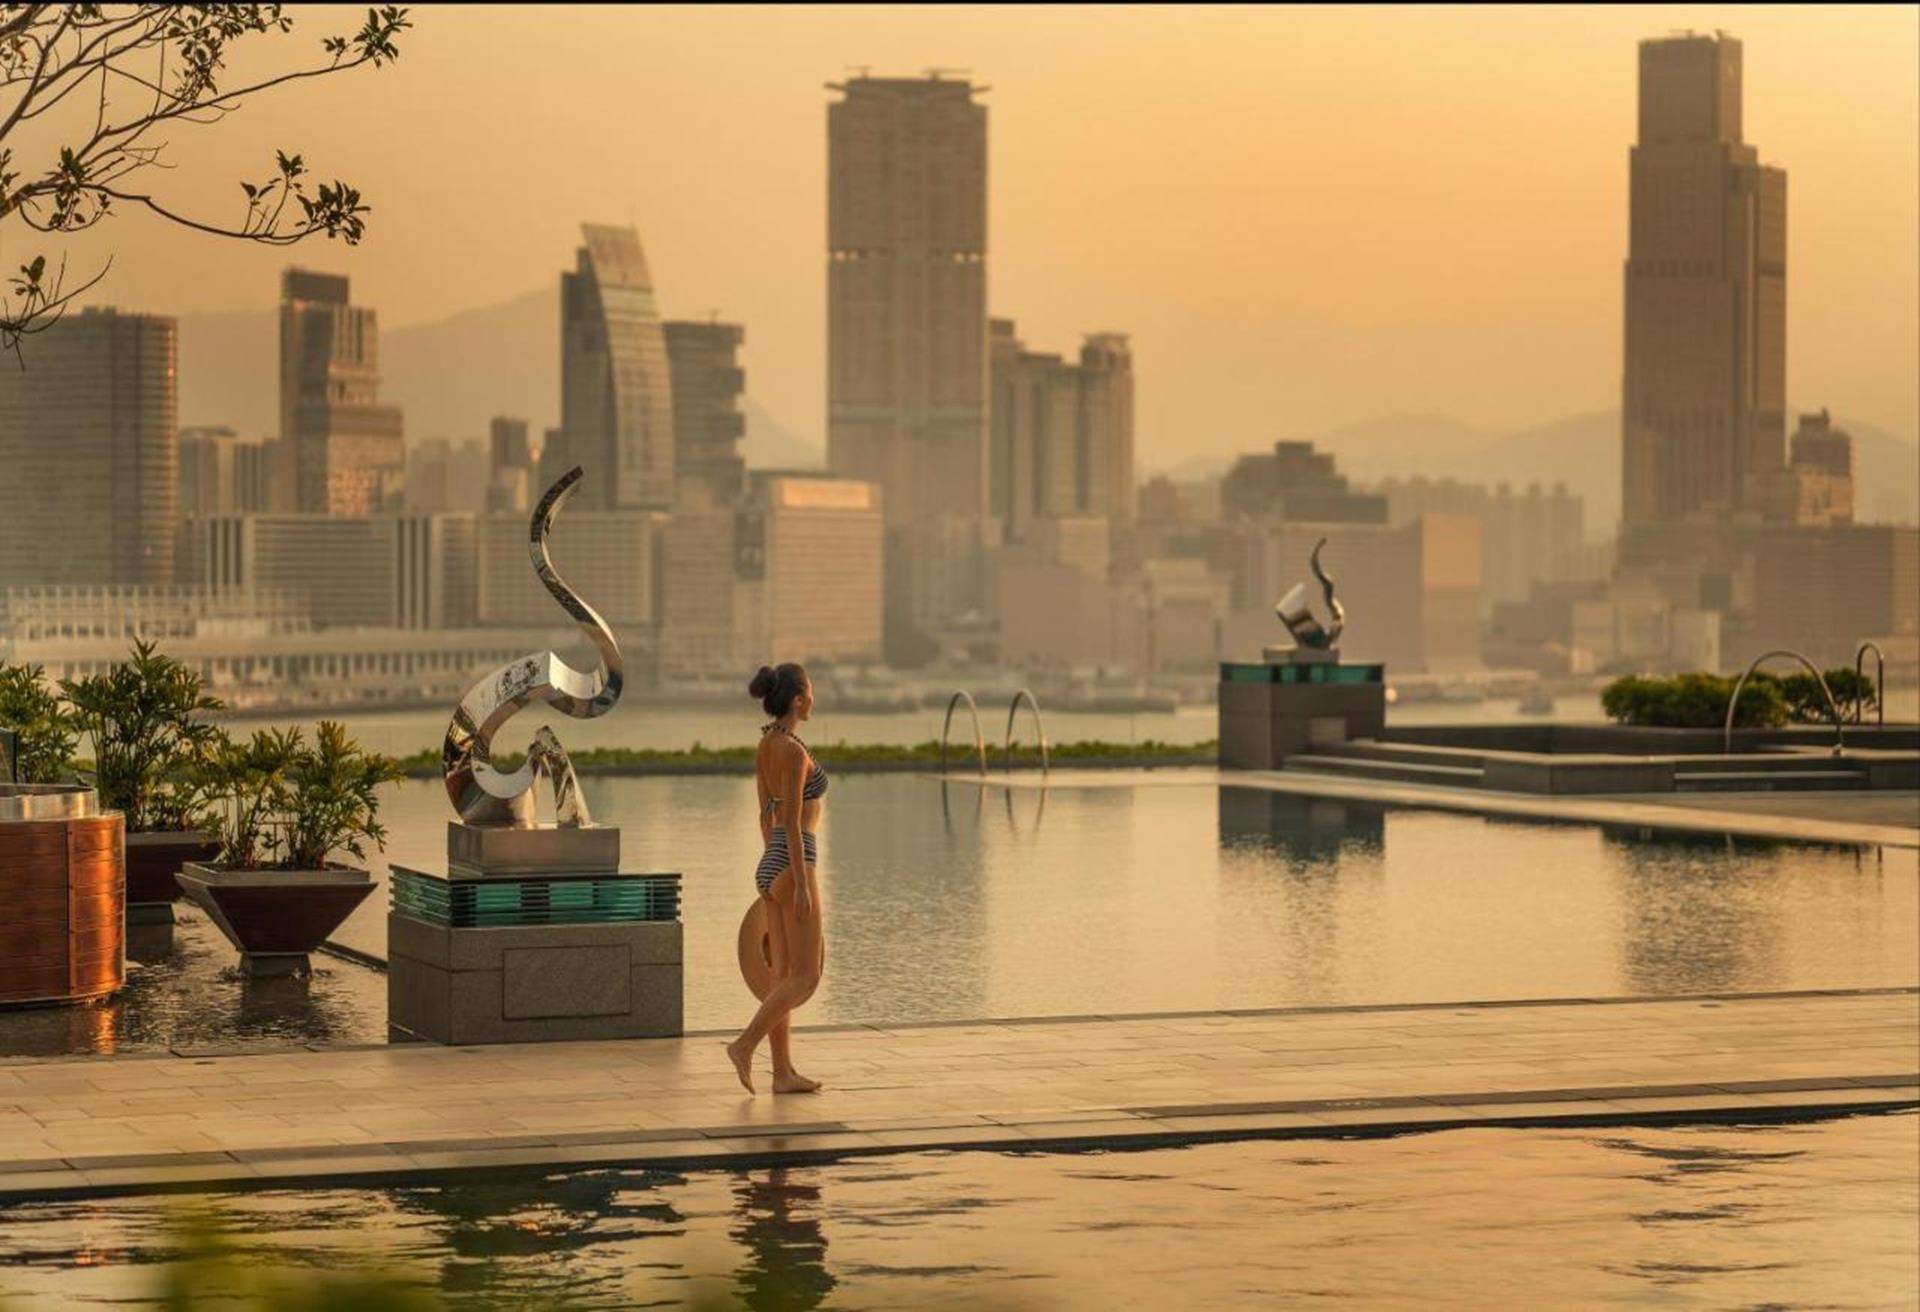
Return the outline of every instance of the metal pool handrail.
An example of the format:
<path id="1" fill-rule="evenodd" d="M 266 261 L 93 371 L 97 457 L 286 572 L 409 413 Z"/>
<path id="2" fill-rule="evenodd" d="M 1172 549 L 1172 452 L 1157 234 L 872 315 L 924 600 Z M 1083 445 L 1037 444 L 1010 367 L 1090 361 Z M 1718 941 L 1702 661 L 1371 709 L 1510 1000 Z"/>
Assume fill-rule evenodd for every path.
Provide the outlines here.
<path id="1" fill-rule="evenodd" d="M 1013 743 L 1013 731 L 1018 707 L 1023 698 L 1030 707 L 1035 721 L 1044 775 L 1050 773 L 1050 753 L 1037 700 L 1028 689 L 1022 688 L 1016 692 L 1010 705 L 1003 755 L 1003 767 L 1010 771 L 1012 763 L 1011 754 Z"/>
<path id="2" fill-rule="evenodd" d="M 1787 657 L 1799 661 L 1815 678 L 1828 704 L 1836 731 L 1836 740 L 1832 755 L 1842 755 L 1844 747 L 1844 722 L 1832 693 L 1819 669 L 1805 655 L 1790 649 L 1775 649 L 1762 654 L 1753 661 L 1737 682 L 1728 705 L 1723 731 L 1723 753 L 1731 753 L 1731 731 L 1739 697 L 1750 677 L 1762 663 L 1775 657 Z"/>
<path id="3" fill-rule="evenodd" d="M 963 689 L 954 692 L 948 703 L 940 743 L 940 769 L 943 775 L 946 771 L 949 732 L 955 708 L 963 701 L 969 708 L 973 723 L 980 773 L 984 776 L 988 771 L 983 732 L 979 718 L 977 705 L 971 695 Z"/>
<path id="4" fill-rule="evenodd" d="M 1876 657 L 1875 695 L 1878 727 L 1884 727 L 1884 654 L 1875 641 L 1863 640 L 1856 649 L 1855 662 L 1856 683 L 1855 724 L 1863 723 L 1864 705 L 1858 694 L 1858 685 L 1864 674 L 1864 656 L 1870 647 Z"/>

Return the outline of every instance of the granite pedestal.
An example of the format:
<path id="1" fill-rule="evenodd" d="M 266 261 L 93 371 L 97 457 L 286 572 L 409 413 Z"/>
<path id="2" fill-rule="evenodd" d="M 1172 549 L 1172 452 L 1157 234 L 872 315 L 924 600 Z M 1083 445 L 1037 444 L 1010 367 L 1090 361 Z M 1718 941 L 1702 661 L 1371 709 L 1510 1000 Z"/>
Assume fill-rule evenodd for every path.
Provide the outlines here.
<path id="1" fill-rule="evenodd" d="M 452 822 L 448 831 L 448 870 L 444 876 L 397 865 L 392 868 L 388 981 L 390 1026 L 401 1036 L 459 1044 L 675 1036 L 683 1032 L 683 947 L 678 874 L 619 872 L 619 830 L 611 827 L 513 829 Z"/>
<path id="2" fill-rule="evenodd" d="M 1222 663 L 1218 702 L 1220 763 L 1223 768 L 1279 769 L 1288 756 L 1356 739 L 1379 739 L 1385 727 L 1385 686 L 1383 665 L 1341 663 L 1336 652 L 1291 648 L 1269 648 L 1262 663 Z"/>

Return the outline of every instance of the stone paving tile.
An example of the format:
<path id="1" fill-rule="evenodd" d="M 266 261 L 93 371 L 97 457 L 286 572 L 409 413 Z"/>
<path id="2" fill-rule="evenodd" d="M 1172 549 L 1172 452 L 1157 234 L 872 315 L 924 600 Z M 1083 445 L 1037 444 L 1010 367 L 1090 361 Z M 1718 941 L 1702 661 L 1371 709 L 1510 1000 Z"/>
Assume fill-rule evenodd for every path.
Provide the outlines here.
<path id="1" fill-rule="evenodd" d="M 1067 1143 L 1185 1133 L 1204 1120 L 1218 1133 L 1433 1125 L 1718 1110 L 1750 1104 L 1759 1115 L 1803 1105 L 1911 1104 L 1920 1057 L 1920 994 L 1898 991 L 1704 1000 L 1500 1003 L 981 1023 L 936 1027 L 852 1027 L 808 1040 L 829 1089 L 808 1098 L 746 1097 L 708 1039 L 454 1049 L 408 1046 L 153 1060 L 10 1064 L 0 1106 L 0 1170 L 76 1155 L 163 1159 L 152 1171 L 216 1169 L 204 1155 L 226 1148 L 249 1156 L 232 1164 L 265 1179 L 278 1159 L 326 1175 L 351 1175 L 325 1162 L 406 1160 L 398 1169 L 460 1169 L 643 1157 L 665 1161 L 870 1151 L 935 1143 Z M 94 1173 L 134 1188 L 130 1166 Z"/>

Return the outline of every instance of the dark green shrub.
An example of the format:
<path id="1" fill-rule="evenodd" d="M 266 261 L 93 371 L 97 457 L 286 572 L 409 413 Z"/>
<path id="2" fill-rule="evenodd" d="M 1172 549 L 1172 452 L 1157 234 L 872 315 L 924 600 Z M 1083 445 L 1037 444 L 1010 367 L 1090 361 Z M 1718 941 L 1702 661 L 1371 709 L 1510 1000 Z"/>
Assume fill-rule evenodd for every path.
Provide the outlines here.
<path id="1" fill-rule="evenodd" d="M 1622 724 L 1664 727 L 1719 728 L 1725 723 L 1726 709 L 1738 679 L 1694 671 L 1672 677 L 1628 676 L 1615 680 L 1602 691 L 1602 708 L 1609 718 Z M 1742 691 L 1734 726 L 1772 728 L 1791 723 L 1831 723 L 1832 713 L 1813 675 L 1804 671 L 1781 677 L 1766 671 L 1755 671 Z M 1873 680 L 1846 668 L 1826 671 L 1824 677 L 1844 718 L 1852 719 L 1856 701 L 1867 711 L 1878 703 Z"/>
<path id="2" fill-rule="evenodd" d="M 18 782 L 40 784 L 61 782 L 71 770 L 77 735 L 71 711 L 63 705 L 54 690 L 45 683 L 43 666 L 0 665 L 0 724 L 16 732 L 15 767 Z"/>

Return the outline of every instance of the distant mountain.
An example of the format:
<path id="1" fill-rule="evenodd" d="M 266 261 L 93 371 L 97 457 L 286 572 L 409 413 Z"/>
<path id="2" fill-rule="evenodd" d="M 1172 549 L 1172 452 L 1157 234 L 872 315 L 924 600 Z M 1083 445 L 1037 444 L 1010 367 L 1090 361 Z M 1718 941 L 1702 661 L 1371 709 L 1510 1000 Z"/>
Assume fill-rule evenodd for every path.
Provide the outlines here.
<path id="1" fill-rule="evenodd" d="M 528 418 L 536 435 L 559 421 L 559 334 L 557 293 L 537 288 L 502 302 L 419 324 L 381 330 L 382 395 L 404 409 L 407 439 L 484 437 L 491 417 L 503 414 Z M 183 426 L 226 424 L 246 433 L 275 434 L 278 427 L 278 311 L 268 310 L 180 316 L 180 421 Z M 750 397 L 744 402 L 748 428 L 742 449 L 751 467 L 801 467 L 819 465 L 825 458 L 822 444 L 794 432 Z"/>
<path id="2" fill-rule="evenodd" d="M 1505 482 L 1520 490 L 1535 481 L 1548 488 L 1560 482 L 1585 500 L 1588 536 L 1609 536 L 1621 515 L 1619 412 L 1601 411 L 1577 414 L 1508 434 L 1492 434 L 1442 415 L 1391 415 L 1342 428 L 1315 439 L 1317 447 L 1335 454 L 1341 472 L 1366 485 L 1391 477 L 1427 476 L 1495 486 Z M 1857 516 L 1863 522 L 1920 523 L 1920 444 L 1873 425 L 1837 417 L 1834 422 L 1854 437 Z M 1232 461 L 1195 456 L 1164 472 L 1176 480 L 1219 477 Z"/>

